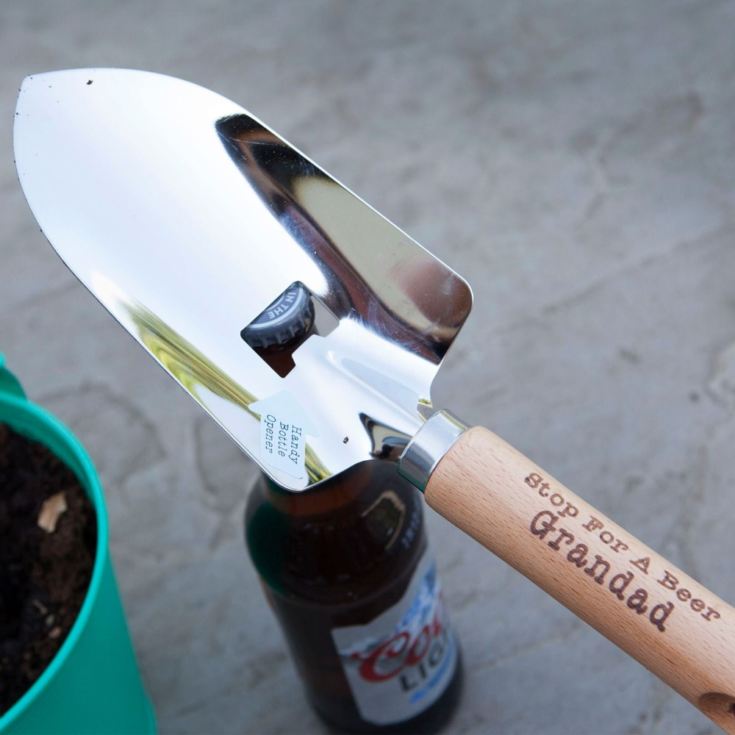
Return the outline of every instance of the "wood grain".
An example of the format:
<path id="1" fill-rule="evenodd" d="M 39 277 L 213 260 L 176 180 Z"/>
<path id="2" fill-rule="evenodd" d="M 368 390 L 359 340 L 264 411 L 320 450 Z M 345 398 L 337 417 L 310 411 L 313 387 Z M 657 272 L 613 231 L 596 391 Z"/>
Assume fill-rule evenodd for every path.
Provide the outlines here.
<path id="1" fill-rule="evenodd" d="M 439 463 L 424 492 L 429 505 L 558 600 L 704 712 L 726 732 L 735 734 L 735 610 L 733 608 L 588 504 L 492 432 L 478 426 L 466 432 Z"/>

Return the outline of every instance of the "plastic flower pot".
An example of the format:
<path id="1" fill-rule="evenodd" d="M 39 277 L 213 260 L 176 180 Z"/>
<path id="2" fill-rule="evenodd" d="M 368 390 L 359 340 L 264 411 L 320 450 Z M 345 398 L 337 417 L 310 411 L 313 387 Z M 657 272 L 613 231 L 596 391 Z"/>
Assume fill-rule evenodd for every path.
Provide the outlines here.
<path id="1" fill-rule="evenodd" d="M 140 678 L 115 579 L 108 548 L 108 524 L 101 484 L 92 463 L 84 448 L 68 429 L 49 413 L 26 398 L 19 382 L 4 366 L 4 359 L 0 353 L 0 420 L 27 437 L 43 444 L 73 471 L 86 491 L 96 511 L 97 531 L 96 555 L 89 588 L 76 620 L 56 655 L 36 682 L 0 719 L 0 734 L 5 735 L 144 735 L 155 733 L 155 718 Z"/>

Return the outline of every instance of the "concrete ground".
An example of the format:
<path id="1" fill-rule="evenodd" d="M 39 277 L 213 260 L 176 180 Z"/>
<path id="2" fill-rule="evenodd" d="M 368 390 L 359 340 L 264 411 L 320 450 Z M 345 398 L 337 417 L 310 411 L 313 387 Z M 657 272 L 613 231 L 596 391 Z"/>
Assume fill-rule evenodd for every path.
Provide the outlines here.
<path id="1" fill-rule="evenodd" d="M 27 73 L 74 66 L 125 66 L 154 69 L 204 84 L 247 106 L 473 282 L 476 308 L 436 384 L 435 401 L 496 430 L 593 503 L 725 598 L 735 599 L 732 490 L 735 474 L 735 3 L 703 0 L 376 2 L 66 2 L 5 0 L 0 9 L 0 346 L 34 398 L 58 414 L 83 438 L 102 473 L 110 506 L 113 555 L 145 681 L 157 709 L 161 733 L 325 733 L 308 706 L 243 548 L 241 521 L 246 491 L 255 468 L 126 335 L 62 265 L 38 231 L 17 184 L 12 161 L 11 128 L 17 86 Z M 451 733 L 697 735 L 716 731 L 702 715 L 583 623 L 431 512 L 428 519 L 452 616 L 465 650 L 466 692 Z"/>

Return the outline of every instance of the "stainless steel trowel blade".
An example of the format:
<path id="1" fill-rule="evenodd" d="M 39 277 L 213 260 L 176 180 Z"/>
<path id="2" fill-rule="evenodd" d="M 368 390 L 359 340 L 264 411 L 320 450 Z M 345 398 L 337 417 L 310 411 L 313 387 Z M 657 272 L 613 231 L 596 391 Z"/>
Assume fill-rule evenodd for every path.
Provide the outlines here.
<path id="1" fill-rule="evenodd" d="M 26 78 L 19 93 L 14 134 L 16 163 L 22 187 L 43 232 L 69 268 L 149 352 L 275 481 L 293 490 L 304 489 L 371 457 L 394 455 L 421 426 L 435 373 L 471 308 L 471 291 L 463 279 L 237 104 L 204 88 L 162 75 L 132 70 L 84 69 L 48 73 Z M 241 331 L 293 282 L 301 282 L 337 319 L 337 327 L 326 336 L 311 336 L 293 355 L 295 368 L 281 378 L 241 339 Z"/>

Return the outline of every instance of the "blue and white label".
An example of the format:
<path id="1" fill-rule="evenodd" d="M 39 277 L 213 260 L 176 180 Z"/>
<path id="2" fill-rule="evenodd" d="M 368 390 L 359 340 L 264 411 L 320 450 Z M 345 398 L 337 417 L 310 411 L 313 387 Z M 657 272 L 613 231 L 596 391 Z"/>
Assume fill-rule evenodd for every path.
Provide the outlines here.
<path id="1" fill-rule="evenodd" d="M 457 646 L 442 600 L 435 562 L 425 553 L 402 599 L 394 606 L 367 624 L 333 629 L 332 636 L 357 706 L 363 719 L 378 725 L 394 724 L 418 715 L 436 701 L 447 688 L 455 672 L 458 657 Z"/>

